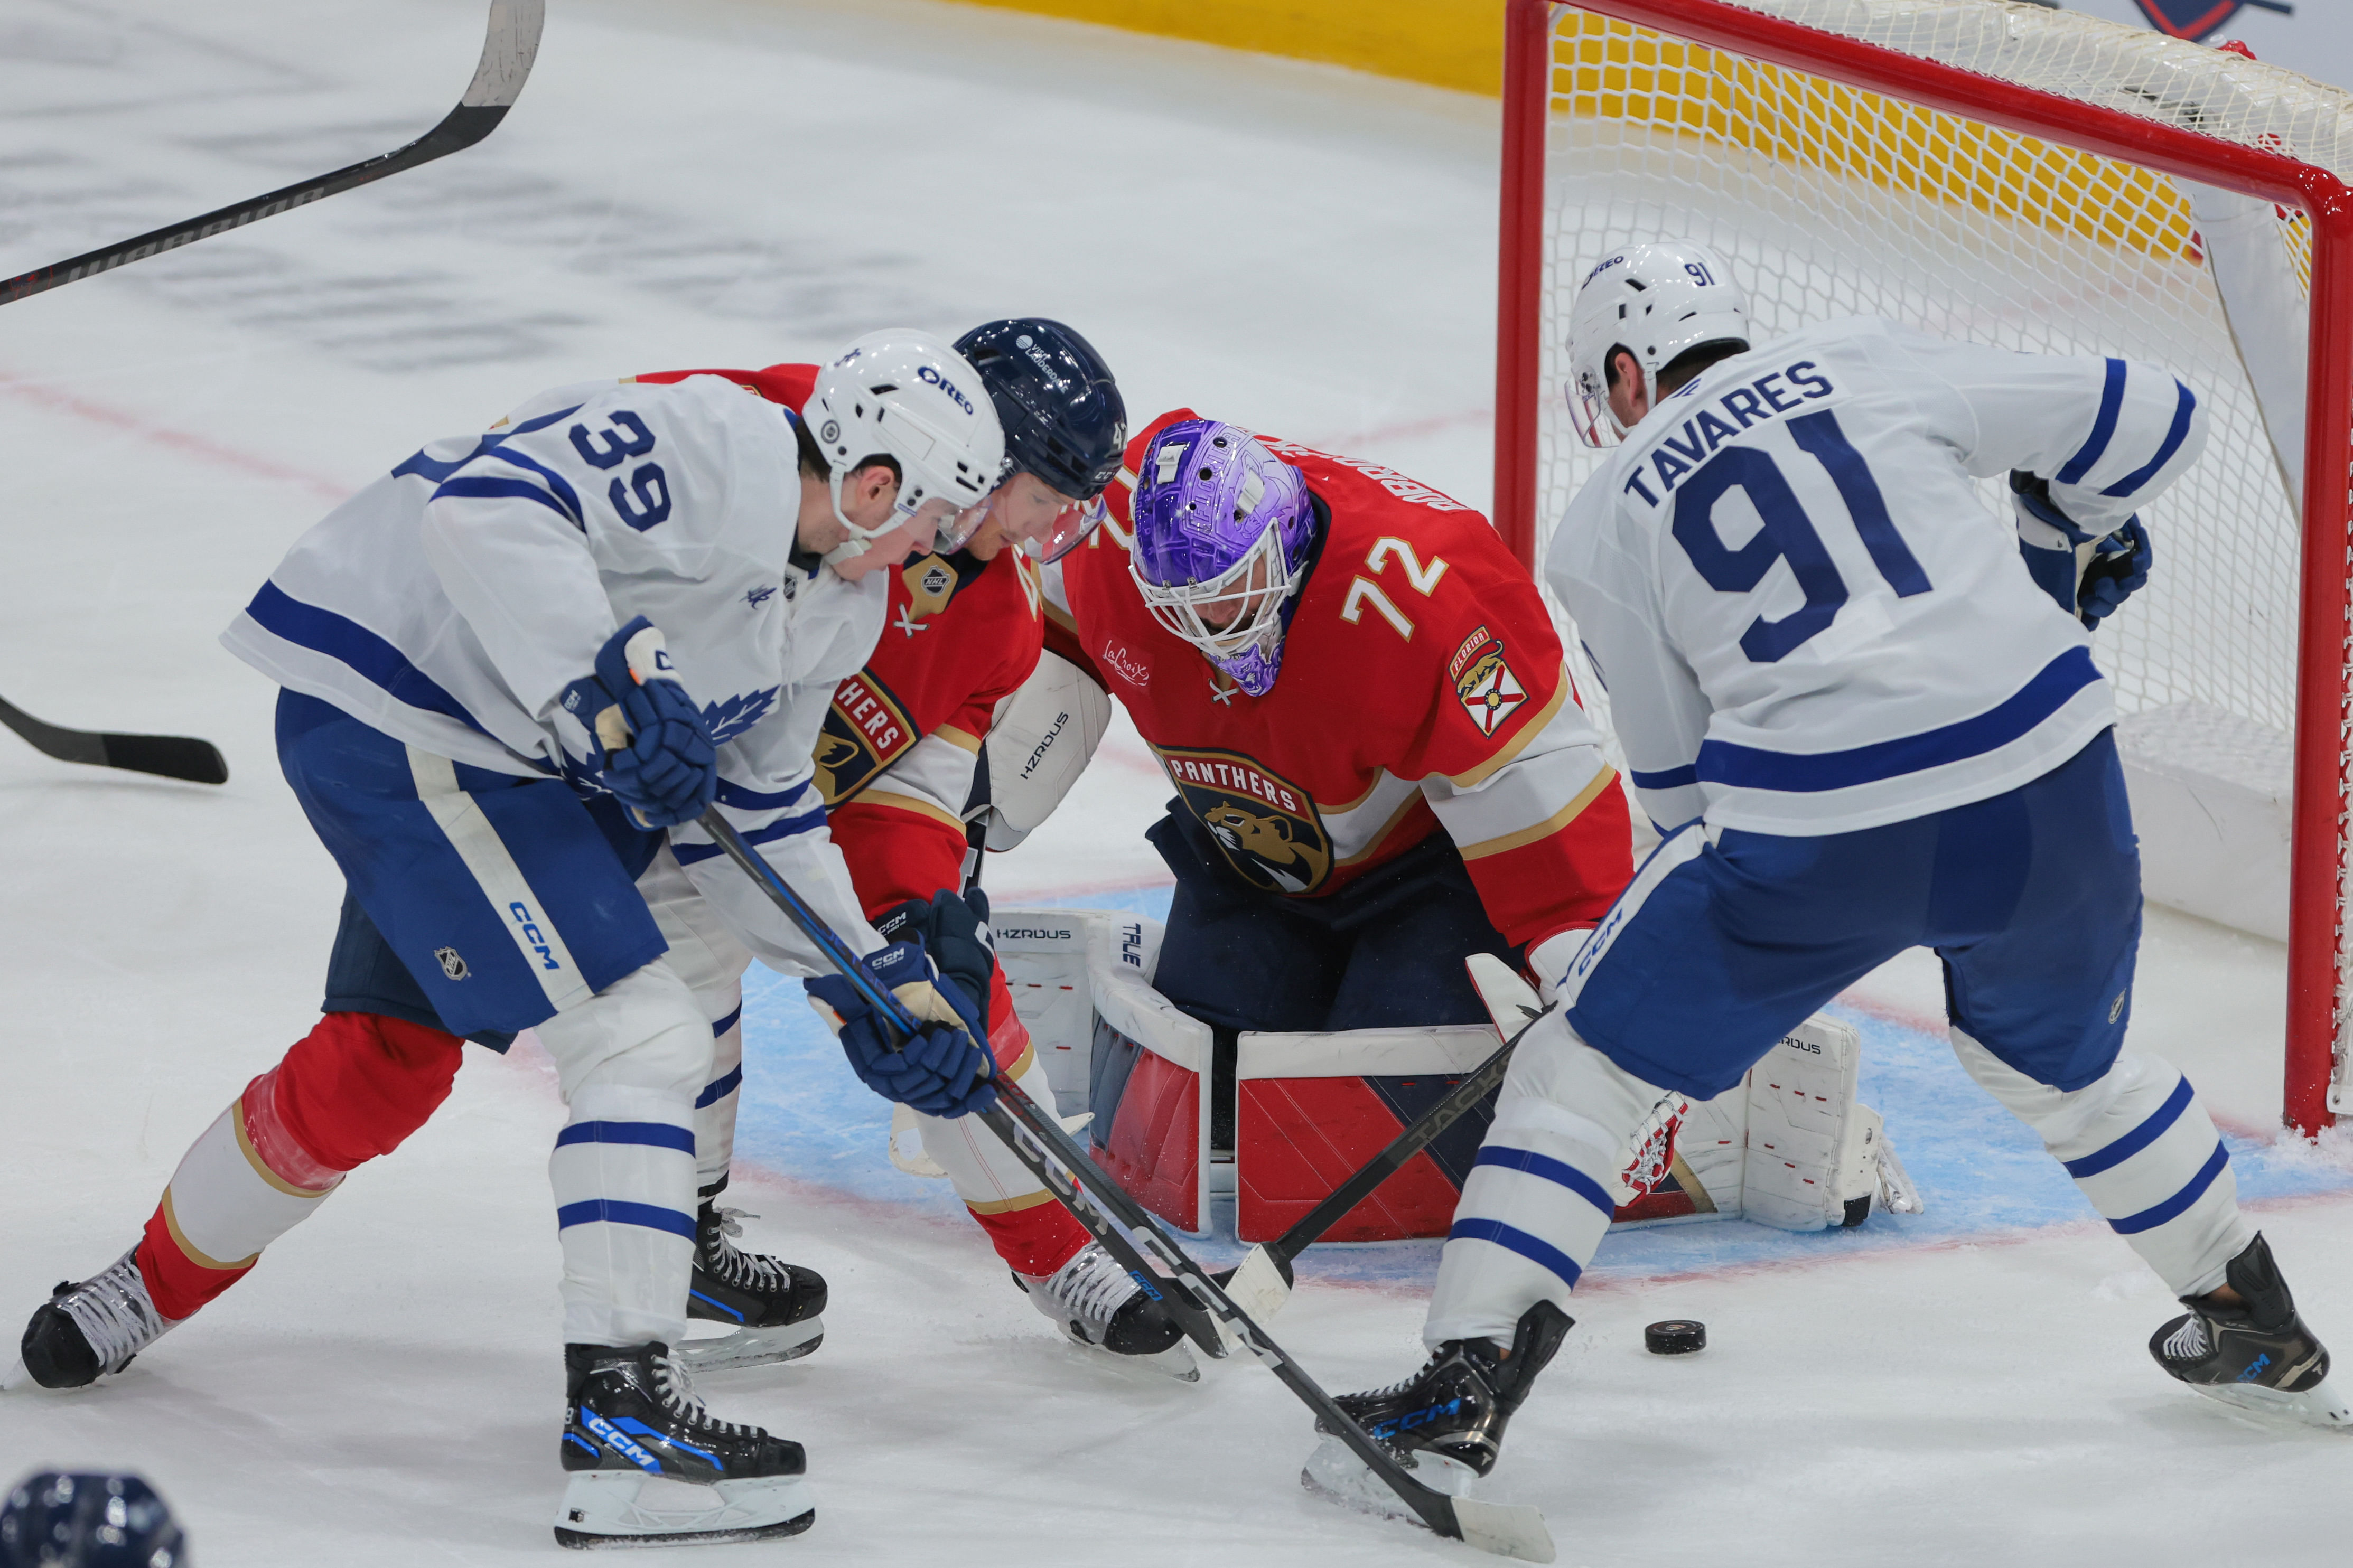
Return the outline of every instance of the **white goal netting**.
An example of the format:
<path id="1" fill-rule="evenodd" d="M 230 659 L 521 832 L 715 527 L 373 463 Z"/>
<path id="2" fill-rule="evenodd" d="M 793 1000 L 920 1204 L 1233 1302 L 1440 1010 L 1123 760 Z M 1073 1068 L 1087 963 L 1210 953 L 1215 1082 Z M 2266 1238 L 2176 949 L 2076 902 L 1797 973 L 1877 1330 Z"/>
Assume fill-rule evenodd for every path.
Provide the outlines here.
<path id="1" fill-rule="evenodd" d="M 2163 174 L 1906 103 L 1898 83 L 1869 92 L 1562 5 L 1554 11 L 1546 147 L 1537 546 L 1604 454 L 1582 447 L 1569 425 L 1566 324 L 1574 288 L 1592 264 L 1627 243 L 1696 238 L 1725 254 L 1750 295 L 1760 342 L 1839 315 L 1876 314 L 1947 335 L 2031 352 L 2129 356 L 2162 364 L 2200 391 L 2213 419 L 2206 458 L 2149 511 L 2158 563 L 2152 583 L 2099 631 L 2094 650 L 2129 716 L 2120 740 L 2189 760 L 2287 809 L 2301 577 L 2298 511 L 2290 489 L 2302 460 L 2302 428 L 2271 430 L 2240 347 L 2301 338 L 2311 249 L 2303 215 L 2263 211 L 2293 322 L 2267 337 L 2251 333 L 2237 294 L 2239 342 L 2210 270 L 2187 187 Z M 2000 0 L 1734 0 L 1746 9 L 2347 173 L 2353 173 L 2353 98 L 2272 66 L 2094 18 Z M 2284 413 L 2273 375 L 2262 390 L 2274 421 L 2303 419 L 2301 391 Z"/>

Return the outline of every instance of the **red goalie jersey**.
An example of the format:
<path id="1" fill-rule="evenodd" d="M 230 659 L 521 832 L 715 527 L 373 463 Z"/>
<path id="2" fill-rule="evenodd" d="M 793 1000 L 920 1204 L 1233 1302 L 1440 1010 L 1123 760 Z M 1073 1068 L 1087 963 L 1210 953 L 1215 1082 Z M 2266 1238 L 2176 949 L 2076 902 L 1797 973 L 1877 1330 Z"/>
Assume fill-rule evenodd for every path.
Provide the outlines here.
<path id="1" fill-rule="evenodd" d="M 1182 408 L 1161 416 L 1128 447 L 1126 468 L 1108 492 L 1112 518 L 1049 574 L 1049 646 L 1089 668 L 1124 705 L 1167 772 L 1184 808 L 1202 821 L 1240 878 L 1267 891 L 1307 900 L 1334 892 L 1443 829 L 1460 850 L 1491 921 L 1511 943 L 1530 947 L 1560 931 L 1595 924 L 1631 876 L 1629 811 L 1596 731 L 1577 703 L 1557 637 L 1535 585 L 1482 515 L 1388 469 L 1261 437 L 1271 452 L 1299 468 L 1331 520 L 1287 633 L 1279 678 L 1266 697 L 1250 698 L 1152 617 L 1129 575 L 1128 509 L 1136 463 L 1160 428 L 1199 416 Z"/>

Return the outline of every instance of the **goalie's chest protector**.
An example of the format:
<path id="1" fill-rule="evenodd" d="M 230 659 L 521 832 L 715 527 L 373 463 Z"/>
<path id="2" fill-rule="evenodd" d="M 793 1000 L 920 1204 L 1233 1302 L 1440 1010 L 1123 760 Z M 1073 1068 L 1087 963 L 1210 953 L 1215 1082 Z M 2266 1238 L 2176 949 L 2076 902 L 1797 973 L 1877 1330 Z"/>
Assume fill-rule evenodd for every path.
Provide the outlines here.
<path id="1" fill-rule="evenodd" d="M 1481 513 L 1388 468 L 1261 437 L 1277 456 L 1299 468 L 1330 521 L 1287 633 L 1278 679 L 1265 697 L 1250 698 L 1151 616 L 1129 574 L 1129 503 L 1134 465 L 1161 427 L 1196 416 L 1183 409 L 1163 416 L 1133 442 L 1104 524 L 1060 565 L 1077 641 L 1167 772 L 1184 808 L 1203 823 L 1240 877 L 1266 891 L 1290 896 L 1326 895 L 1422 841 L 1440 827 L 1419 784 L 1433 773 L 1463 780 L 1497 766 L 1546 724 L 1567 692 L 1560 646 L 1533 585 Z"/>

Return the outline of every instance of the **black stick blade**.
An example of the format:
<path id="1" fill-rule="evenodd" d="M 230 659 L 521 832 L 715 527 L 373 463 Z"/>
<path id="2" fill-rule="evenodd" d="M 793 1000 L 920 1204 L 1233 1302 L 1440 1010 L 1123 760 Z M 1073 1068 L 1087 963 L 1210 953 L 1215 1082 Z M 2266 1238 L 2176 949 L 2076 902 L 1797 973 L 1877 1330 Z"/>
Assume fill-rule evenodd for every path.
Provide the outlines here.
<path id="1" fill-rule="evenodd" d="M 135 734 L 103 733 L 104 765 L 216 786 L 226 783 L 229 774 L 224 756 L 213 743 L 198 738 Z"/>

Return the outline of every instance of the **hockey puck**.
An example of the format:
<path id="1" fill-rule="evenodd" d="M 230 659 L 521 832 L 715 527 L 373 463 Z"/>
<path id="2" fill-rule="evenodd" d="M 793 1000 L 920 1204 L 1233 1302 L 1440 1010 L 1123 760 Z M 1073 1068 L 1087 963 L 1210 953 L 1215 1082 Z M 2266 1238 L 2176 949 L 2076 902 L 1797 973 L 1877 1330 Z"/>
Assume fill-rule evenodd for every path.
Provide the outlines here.
<path id="1" fill-rule="evenodd" d="M 1651 1353 L 1661 1355 L 1679 1355 L 1695 1352 L 1704 1349 L 1707 1341 L 1704 1323 L 1689 1320 L 1669 1320 L 1648 1324 L 1644 1331 L 1645 1348 Z"/>

